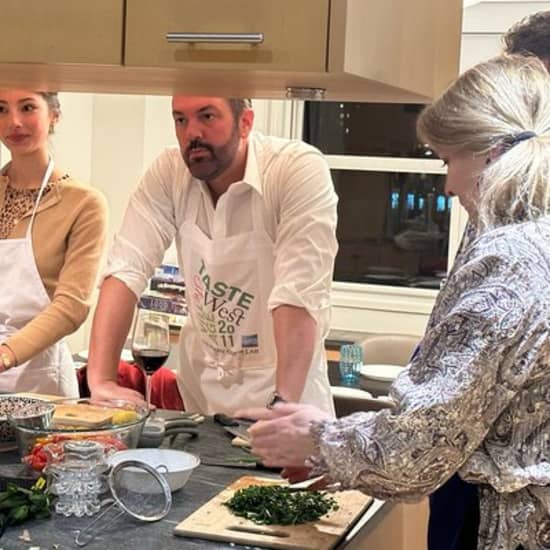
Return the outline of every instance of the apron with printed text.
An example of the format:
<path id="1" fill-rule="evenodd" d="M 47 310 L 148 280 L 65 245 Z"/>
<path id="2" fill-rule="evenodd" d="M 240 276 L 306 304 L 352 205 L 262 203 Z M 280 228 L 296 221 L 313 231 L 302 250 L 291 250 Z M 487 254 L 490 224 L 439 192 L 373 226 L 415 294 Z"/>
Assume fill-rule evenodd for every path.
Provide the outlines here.
<path id="1" fill-rule="evenodd" d="M 253 406 L 265 406 L 274 390 L 277 356 L 274 339 L 272 316 L 268 309 L 268 299 L 274 285 L 274 244 L 265 229 L 260 195 L 252 189 L 250 202 L 252 226 L 250 230 L 236 235 L 207 237 L 197 224 L 201 198 L 201 191 L 198 185 L 191 190 L 184 221 L 178 235 L 178 250 L 186 284 L 189 318 L 180 335 L 180 370 L 178 374 L 178 385 L 187 410 L 211 414 L 221 412 L 231 414 L 238 408 Z M 327 411 L 334 411 L 320 337 L 300 401 L 314 404 Z M 223 194 L 220 201 L 227 198 Z"/>
<path id="2" fill-rule="evenodd" d="M 53 171 L 53 162 L 50 158 L 31 216 L 25 237 L 21 238 L 0 240 L 0 321 L 0 343 L 22 328 L 45 309 L 51 302 L 42 282 L 35 260 L 32 247 L 32 229 L 37 209 L 44 190 Z M 0 374 L 0 392 L 32 392 L 72 397 L 78 397 L 78 388 L 76 376 L 70 352 L 64 341 L 58 341 L 29 360 Z"/>

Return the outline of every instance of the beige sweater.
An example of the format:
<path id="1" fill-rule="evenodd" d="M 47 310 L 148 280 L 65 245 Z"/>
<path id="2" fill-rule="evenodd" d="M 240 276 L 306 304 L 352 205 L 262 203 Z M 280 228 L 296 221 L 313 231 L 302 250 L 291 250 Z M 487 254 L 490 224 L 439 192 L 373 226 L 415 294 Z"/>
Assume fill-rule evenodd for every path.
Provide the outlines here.
<path id="1" fill-rule="evenodd" d="M 107 222 L 107 207 L 105 199 L 98 191 L 71 178 L 60 180 L 41 201 L 33 224 L 32 239 L 35 260 L 45 288 L 52 302 L 37 316 L 5 342 L 14 351 L 18 363 L 24 362 L 65 336 L 75 331 L 85 320 L 90 308 L 90 300 L 105 242 Z M 25 236 L 30 219 L 30 211 L 15 226 L 8 238 L 21 238 Z M 0 175 L 0 209 L 4 203 L 7 178 Z"/>

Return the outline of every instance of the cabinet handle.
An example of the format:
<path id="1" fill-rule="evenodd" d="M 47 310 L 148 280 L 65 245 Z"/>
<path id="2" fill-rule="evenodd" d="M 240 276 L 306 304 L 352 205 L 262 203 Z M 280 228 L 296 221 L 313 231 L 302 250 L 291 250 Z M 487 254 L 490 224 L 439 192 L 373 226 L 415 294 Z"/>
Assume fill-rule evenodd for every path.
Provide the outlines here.
<path id="1" fill-rule="evenodd" d="M 245 44 L 261 44 L 264 40 L 264 33 L 208 33 L 186 32 L 168 32 L 166 35 L 166 40 L 170 43 L 231 43 L 236 44 L 240 43 Z"/>

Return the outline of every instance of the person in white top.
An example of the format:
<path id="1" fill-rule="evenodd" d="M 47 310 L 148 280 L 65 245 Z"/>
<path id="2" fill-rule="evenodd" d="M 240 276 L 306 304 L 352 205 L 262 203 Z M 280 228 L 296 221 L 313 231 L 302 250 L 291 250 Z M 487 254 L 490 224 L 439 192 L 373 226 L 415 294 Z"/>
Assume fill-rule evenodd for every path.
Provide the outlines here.
<path id="1" fill-rule="evenodd" d="M 329 326 L 330 290 L 336 250 L 336 196 L 327 164 L 320 151 L 302 142 L 264 136 L 252 130 L 254 114 L 248 99 L 176 96 L 171 100 L 179 148 L 165 150 L 154 162 L 131 197 L 121 228 L 113 245 L 103 279 L 92 330 L 87 380 L 93 397 L 142 400 L 142 395 L 116 384 L 118 359 L 131 324 L 135 303 L 170 244 L 175 238 L 179 264 L 186 282 L 189 319 L 181 331 L 177 382 L 186 410 L 210 414 L 221 412 L 232 415 L 239 407 L 261 405 L 278 400 L 315 404 L 330 413 L 334 412 L 323 345 Z"/>

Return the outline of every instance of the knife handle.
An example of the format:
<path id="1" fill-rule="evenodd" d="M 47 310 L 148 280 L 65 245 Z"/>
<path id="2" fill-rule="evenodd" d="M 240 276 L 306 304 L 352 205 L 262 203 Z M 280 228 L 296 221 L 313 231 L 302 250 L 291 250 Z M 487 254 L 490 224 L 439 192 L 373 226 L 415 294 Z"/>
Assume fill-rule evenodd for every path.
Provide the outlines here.
<path id="1" fill-rule="evenodd" d="M 219 424 L 223 426 L 238 426 L 239 424 L 236 420 L 223 413 L 216 413 L 213 417 L 214 421 Z"/>

